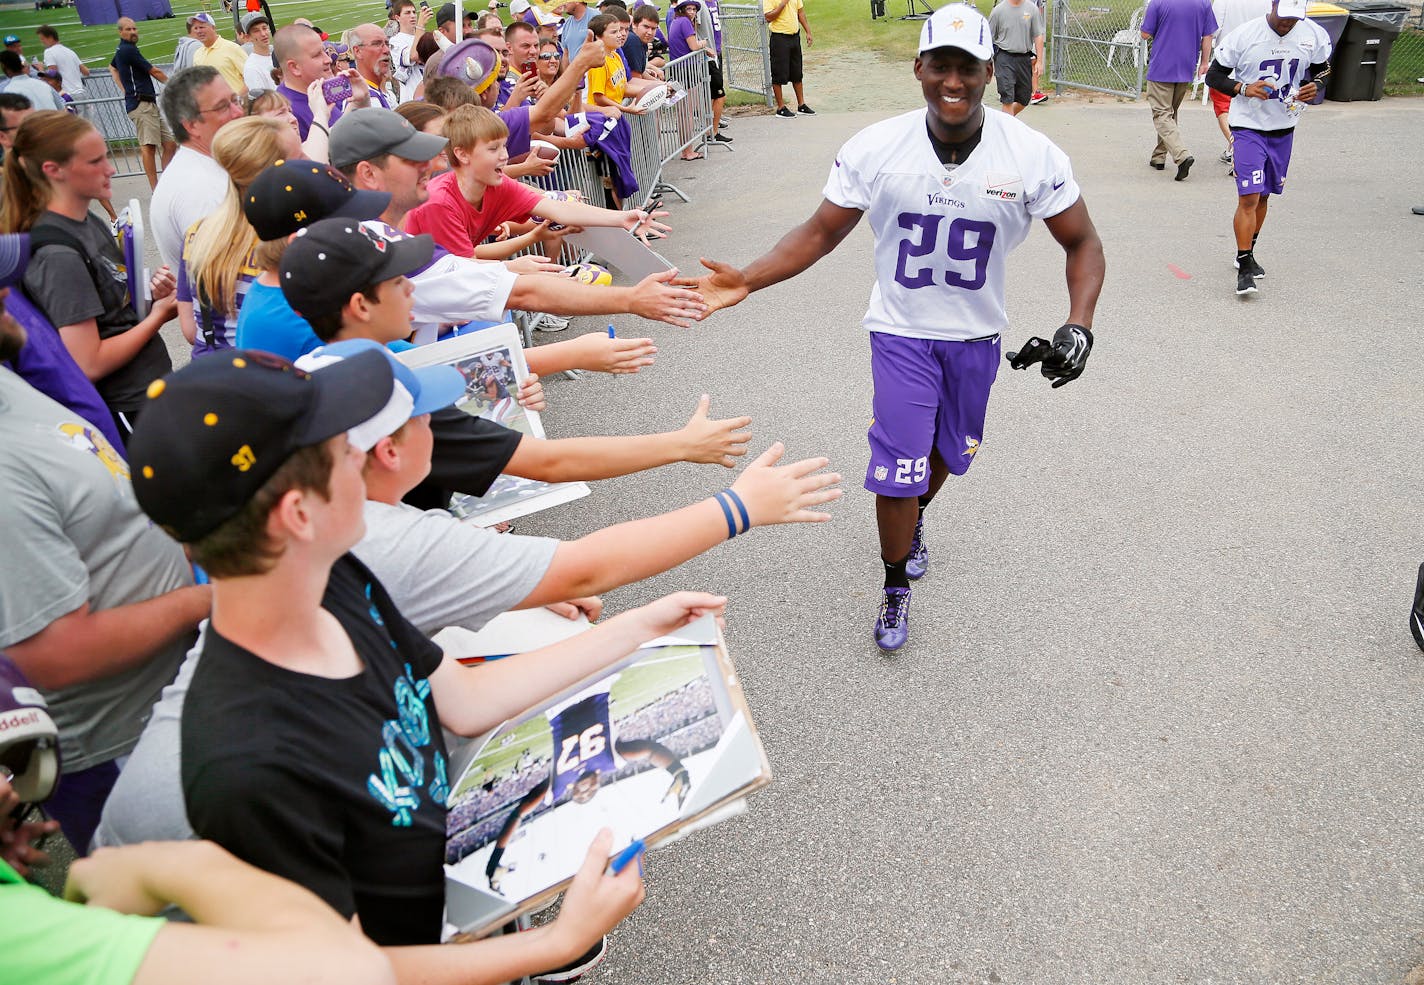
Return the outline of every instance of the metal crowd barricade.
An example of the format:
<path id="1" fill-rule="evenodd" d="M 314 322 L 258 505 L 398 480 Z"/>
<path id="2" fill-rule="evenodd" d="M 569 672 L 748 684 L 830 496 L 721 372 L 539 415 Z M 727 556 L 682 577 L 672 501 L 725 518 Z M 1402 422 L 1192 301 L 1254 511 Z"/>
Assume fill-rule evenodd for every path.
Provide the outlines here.
<path id="1" fill-rule="evenodd" d="M 688 94 L 675 104 L 663 106 L 654 113 L 631 118 L 634 171 L 642 203 L 662 192 L 670 192 L 685 202 L 689 197 L 675 186 L 662 180 L 664 166 L 692 145 L 708 146 L 712 126 L 712 101 L 707 56 L 694 52 L 664 65 L 665 78 L 682 86 Z"/>
<path id="2" fill-rule="evenodd" d="M 118 177 L 144 175 L 136 130 L 125 109 L 124 93 L 108 73 L 95 71 L 85 81 L 85 93 L 83 98 L 75 100 L 73 105 L 77 112 L 95 126 L 105 138 L 108 154 Z M 162 85 L 156 83 L 154 88 L 161 93 Z M 158 65 L 160 69 L 167 71 L 171 66 Z"/>

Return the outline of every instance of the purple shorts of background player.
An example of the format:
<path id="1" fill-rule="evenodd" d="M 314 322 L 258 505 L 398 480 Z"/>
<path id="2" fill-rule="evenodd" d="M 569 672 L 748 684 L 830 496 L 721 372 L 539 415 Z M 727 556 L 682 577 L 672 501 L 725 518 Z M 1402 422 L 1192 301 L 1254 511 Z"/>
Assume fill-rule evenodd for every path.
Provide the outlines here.
<path id="1" fill-rule="evenodd" d="M 1272 135 L 1253 130 L 1233 128 L 1233 156 L 1238 196 L 1282 194 L 1290 160 L 1294 131 Z"/>
<path id="2" fill-rule="evenodd" d="M 981 443 L 988 397 L 1000 363 L 1000 337 L 969 341 L 908 338 L 871 331 L 871 365 L 874 388 L 873 407 L 874 418 L 868 434 L 871 454 L 864 487 L 872 493 L 901 499 L 926 493 L 929 483 L 929 455 L 936 448 L 952 474 L 961 475 L 967 471 Z"/>

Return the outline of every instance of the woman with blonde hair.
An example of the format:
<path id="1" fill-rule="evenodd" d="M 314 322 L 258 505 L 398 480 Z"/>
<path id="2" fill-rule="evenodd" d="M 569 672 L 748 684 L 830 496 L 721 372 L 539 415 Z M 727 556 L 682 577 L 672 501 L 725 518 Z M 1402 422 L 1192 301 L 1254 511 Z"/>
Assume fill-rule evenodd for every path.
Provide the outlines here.
<path id="1" fill-rule="evenodd" d="M 103 136 L 85 119 L 62 111 L 41 111 L 29 115 L 15 132 L 13 145 L 6 155 L 0 192 L 0 231 L 30 233 L 32 256 L 23 279 L 24 289 L 57 330 L 77 366 L 93 381 L 126 442 L 150 383 L 173 369 L 166 347 L 157 336 L 159 328 L 174 316 L 174 275 L 164 266 L 148 283 L 153 305 L 141 319 L 132 301 L 124 256 L 108 224 L 90 211 L 91 204 L 111 196 L 112 167 Z"/>
<path id="2" fill-rule="evenodd" d="M 194 357 L 235 346 L 238 315 L 249 288 L 261 271 L 252 256 L 259 240 L 242 209 L 242 196 L 261 171 L 281 160 L 302 156 L 297 131 L 280 120 L 264 116 L 253 116 L 231 122 L 219 131 L 212 144 L 213 158 L 228 172 L 229 186 L 224 200 L 213 213 L 190 228 L 186 235 L 178 286 L 178 312 L 182 331 L 193 347 Z"/>

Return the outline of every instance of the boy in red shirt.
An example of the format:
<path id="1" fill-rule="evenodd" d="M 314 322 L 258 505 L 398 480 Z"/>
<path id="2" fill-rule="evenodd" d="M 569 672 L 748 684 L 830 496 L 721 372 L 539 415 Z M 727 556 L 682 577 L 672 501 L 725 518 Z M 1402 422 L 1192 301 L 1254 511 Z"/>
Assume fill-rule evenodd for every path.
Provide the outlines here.
<path id="1" fill-rule="evenodd" d="M 655 220 L 667 213 L 650 213 L 641 210 L 615 211 L 580 202 L 548 200 L 538 191 L 505 176 L 502 170 L 509 157 L 505 144 L 509 131 L 498 115 L 481 107 L 461 106 L 447 116 L 444 128 L 453 169 L 429 181 L 429 200 L 408 214 L 404 228 L 412 234 L 430 234 L 439 245 L 455 255 L 485 259 L 505 259 L 542 241 L 550 256 L 557 256 L 566 229 L 550 229 L 551 222 L 567 227 L 616 226 L 633 232 L 641 230 L 668 231 L 668 227 Z M 497 242 L 485 243 L 505 223 L 524 225 L 533 217 L 535 223 Z"/>

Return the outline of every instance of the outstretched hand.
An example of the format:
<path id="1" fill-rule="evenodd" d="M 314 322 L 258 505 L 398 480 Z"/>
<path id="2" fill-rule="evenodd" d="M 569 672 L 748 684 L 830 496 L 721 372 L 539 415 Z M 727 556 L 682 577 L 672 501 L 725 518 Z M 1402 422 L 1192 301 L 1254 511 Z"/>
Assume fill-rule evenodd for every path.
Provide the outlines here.
<path id="1" fill-rule="evenodd" d="M 719 261 L 702 258 L 701 262 L 711 273 L 699 278 L 682 278 L 672 281 L 675 285 L 694 288 L 699 291 L 708 308 L 698 320 L 701 320 L 719 309 L 731 307 L 741 302 L 749 293 L 744 273 L 740 269 Z"/>
<path id="2" fill-rule="evenodd" d="M 751 527 L 798 522 L 824 522 L 830 519 L 830 514 L 809 509 L 839 499 L 843 492 L 836 487 L 842 478 L 839 474 L 818 471 L 830 463 L 825 457 L 810 458 L 782 466 L 777 465 L 784 453 L 784 445 L 777 441 L 747 467 L 732 485 L 747 506 Z"/>
<path id="3" fill-rule="evenodd" d="M 675 280 L 677 270 L 673 268 L 650 274 L 633 287 L 629 307 L 629 312 L 645 319 L 661 321 L 680 327 L 689 327 L 693 320 L 699 320 L 706 311 L 706 306 L 701 295 Z"/>
<path id="4" fill-rule="evenodd" d="M 752 435 L 744 430 L 751 422 L 751 418 L 745 416 L 720 420 L 709 419 L 710 396 L 702 393 L 697 407 L 689 421 L 678 433 L 682 439 L 681 460 L 701 464 L 720 464 L 729 468 L 734 466 L 736 458 L 745 454 Z"/>

